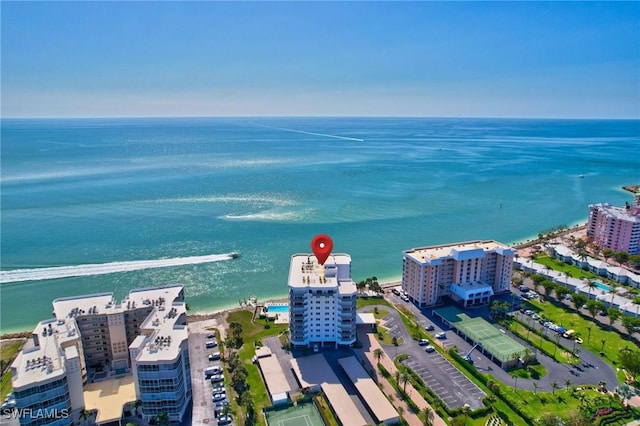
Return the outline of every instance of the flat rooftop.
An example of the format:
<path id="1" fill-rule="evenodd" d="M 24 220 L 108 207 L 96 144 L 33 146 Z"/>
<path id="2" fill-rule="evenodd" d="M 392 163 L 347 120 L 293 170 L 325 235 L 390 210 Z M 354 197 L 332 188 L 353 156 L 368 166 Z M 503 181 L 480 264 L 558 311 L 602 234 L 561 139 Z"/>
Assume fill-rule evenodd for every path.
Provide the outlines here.
<path id="1" fill-rule="evenodd" d="M 127 403 L 136 401 L 135 386 L 132 374 L 125 377 L 89 384 L 84 387 L 84 395 L 85 409 L 89 411 L 97 410 L 96 424 L 106 423 L 120 420 L 123 408 Z"/>
<path id="2" fill-rule="evenodd" d="M 504 254 L 515 253 L 516 251 L 508 246 L 493 240 L 484 241 L 478 240 L 476 241 L 463 242 L 415 248 L 404 251 L 404 255 L 422 263 L 431 260 L 447 258 L 452 258 L 462 260 L 469 258 L 484 257 L 484 252 L 496 252 L 500 254 Z"/>
<path id="3" fill-rule="evenodd" d="M 39 322 L 33 333 L 38 341 L 38 346 L 34 342 L 33 337 L 28 339 L 12 364 L 16 374 L 13 378 L 13 387 L 18 389 L 26 385 L 30 386 L 35 383 L 42 383 L 54 380 L 64 374 L 64 360 L 59 351 L 59 345 L 64 344 L 67 349 L 73 346 L 73 341 L 78 341 L 80 336 L 74 320 L 60 321 L 51 319 Z M 78 356 L 77 350 L 68 352 L 68 356 Z"/>
<path id="4" fill-rule="evenodd" d="M 113 293 L 102 293 L 61 298 L 55 299 L 53 302 L 54 316 L 59 319 L 68 318 L 74 318 L 83 315 L 91 315 L 110 314 L 128 311 L 136 308 L 149 307 L 157 307 L 161 308 L 175 300 L 182 297 L 183 285 L 171 285 L 163 287 L 154 287 L 131 290 L 127 296 L 120 303 L 116 300 Z"/>
<path id="5" fill-rule="evenodd" d="M 326 289 L 337 288 L 340 294 L 348 294 L 355 293 L 357 289 L 350 276 L 350 271 L 351 257 L 347 254 L 336 253 L 329 256 L 323 266 L 319 264 L 314 254 L 296 254 L 292 256 L 290 267 L 288 283 L 290 287 L 297 288 L 309 288 Z"/>
<path id="6" fill-rule="evenodd" d="M 292 358 L 291 363 L 292 367 L 297 378 L 303 388 L 309 387 L 314 388 L 320 386 L 325 394 L 329 403 L 338 417 L 341 424 L 352 426 L 362 426 L 367 425 L 367 421 L 362 416 L 326 360 L 323 354 L 316 354 L 310 356 L 299 358 Z"/>
<path id="7" fill-rule="evenodd" d="M 377 385 L 354 356 L 343 358 L 338 360 L 339 363 L 354 384 L 360 395 L 374 415 L 378 423 L 383 422 L 396 422 L 399 418 L 399 414 Z"/>
<path id="8" fill-rule="evenodd" d="M 272 400 L 274 395 L 283 393 L 287 393 L 291 391 L 289 384 L 278 359 L 274 356 L 272 354 L 268 347 L 264 346 L 256 351 L 257 361 L 265 381 Z"/>

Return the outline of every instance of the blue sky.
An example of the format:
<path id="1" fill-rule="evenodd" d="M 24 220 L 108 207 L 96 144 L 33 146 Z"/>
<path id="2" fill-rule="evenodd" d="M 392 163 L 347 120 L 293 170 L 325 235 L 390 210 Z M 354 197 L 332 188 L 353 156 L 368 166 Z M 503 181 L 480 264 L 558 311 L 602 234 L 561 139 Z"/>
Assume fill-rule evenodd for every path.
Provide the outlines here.
<path id="1" fill-rule="evenodd" d="M 499 117 L 640 118 L 640 2 L 512 2 L 321 2 L 1 2 L 2 70 L 2 117 L 221 116 L 284 115 L 435 116 Z"/>

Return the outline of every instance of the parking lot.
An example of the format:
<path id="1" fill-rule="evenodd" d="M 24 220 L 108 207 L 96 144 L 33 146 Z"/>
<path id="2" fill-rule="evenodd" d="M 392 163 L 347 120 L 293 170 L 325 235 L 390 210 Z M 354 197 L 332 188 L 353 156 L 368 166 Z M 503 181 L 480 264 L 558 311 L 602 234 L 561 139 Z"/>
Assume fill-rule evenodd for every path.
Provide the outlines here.
<path id="1" fill-rule="evenodd" d="M 214 339 L 207 336 L 214 332 L 205 329 L 213 324 L 199 323 L 190 326 L 189 342 L 190 364 L 191 369 L 193 412 L 192 425 L 202 425 L 217 426 L 218 423 L 214 414 L 214 404 L 212 400 L 212 385 L 209 379 L 205 378 L 205 370 L 210 367 L 217 366 L 222 368 L 222 364 L 219 360 L 215 361 L 209 361 L 208 354 L 219 351 L 217 346 L 213 348 L 206 348 L 206 342 Z"/>
<path id="2" fill-rule="evenodd" d="M 405 365 L 413 370 L 416 374 L 420 376 L 427 386 L 431 388 L 444 402 L 448 407 L 453 409 L 461 407 L 465 404 L 469 405 L 472 409 L 483 408 L 482 399 L 487 395 L 482 391 L 447 360 L 442 357 L 438 352 L 429 353 L 423 352 L 420 357 L 411 357 L 404 361 Z"/>

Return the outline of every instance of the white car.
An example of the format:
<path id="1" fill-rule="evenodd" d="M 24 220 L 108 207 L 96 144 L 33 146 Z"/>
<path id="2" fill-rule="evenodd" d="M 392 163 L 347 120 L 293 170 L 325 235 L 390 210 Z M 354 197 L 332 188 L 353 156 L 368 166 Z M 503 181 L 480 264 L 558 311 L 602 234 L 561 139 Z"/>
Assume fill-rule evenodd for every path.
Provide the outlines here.
<path id="1" fill-rule="evenodd" d="M 446 339 L 446 333 L 444 332 L 441 332 L 437 333 L 433 336 L 436 337 L 438 339 Z"/>
<path id="2" fill-rule="evenodd" d="M 422 339 L 417 343 L 421 346 L 425 346 L 429 344 L 429 341 L 426 339 Z"/>
<path id="3" fill-rule="evenodd" d="M 435 351 L 435 348 L 433 346 L 429 345 L 425 347 L 425 351 L 429 353 L 431 353 Z"/>

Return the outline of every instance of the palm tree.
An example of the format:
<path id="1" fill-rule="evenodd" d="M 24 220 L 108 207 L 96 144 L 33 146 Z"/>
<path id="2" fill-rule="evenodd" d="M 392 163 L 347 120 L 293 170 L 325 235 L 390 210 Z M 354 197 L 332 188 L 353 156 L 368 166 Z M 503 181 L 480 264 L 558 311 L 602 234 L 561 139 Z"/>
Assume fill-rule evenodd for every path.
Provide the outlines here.
<path id="1" fill-rule="evenodd" d="M 565 386 L 565 388 L 567 391 L 570 385 L 571 385 L 571 381 L 570 379 L 566 379 L 564 382 Z"/>
<path id="2" fill-rule="evenodd" d="M 424 421 L 424 425 L 427 426 L 431 426 L 433 423 L 434 417 L 434 413 L 433 409 L 429 407 L 425 407 L 422 413 L 423 415 Z"/>
<path id="3" fill-rule="evenodd" d="M 396 407 L 398 412 L 400 416 L 401 418 L 404 412 L 404 407 L 400 406 Z"/>
<path id="4" fill-rule="evenodd" d="M 376 360 L 378 365 L 380 364 L 380 360 L 385 356 L 384 351 L 380 348 L 378 348 L 373 351 L 373 355 Z"/>
<path id="5" fill-rule="evenodd" d="M 616 283 L 614 282 L 610 284 L 609 285 L 609 291 L 611 294 L 611 296 L 610 309 L 613 305 L 613 301 L 616 293 L 616 289 L 620 286 Z"/>
<path id="6" fill-rule="evenodd" d="M 394 378 L 397 384 L 401 383 L 400 382 L 400 378 L 401 374 L 399 370 L 396 370 L 394 374 Z"/>
<path id="7" fill-rule="evenodd" d="M 499 387 L 496 382 L 492 380 L 488 380 L 486 385 L 487 387 L 491 393 L 490 401 L 494 401 L 494 397 L 499 388 Z"/>
<path id="8" fill-rule="evenodd" d="M 403 386 L 403 393 L 406 394 L 406 386 L 409 381 L 410 381 L 411 377 L 411 376 L 407 370 L 405 369 L 403 369 L 400 376 L 400 381 L 402 382 Z"/>
<path id="9" fill-rule="evenodd" d="M 534 390 L 534 394 L 536 394 L 538 389 L 539 389 L 539 386 L 537 381 L 535 381 L 533 382 Z"/>
<path id="10" fill-rule="evenodd" d="M 588 297 L 590 298 L 591 290 L 598 287 L 595 281 L 591 278 L 586 278 L 585 281 L 586 285 L 589 289 Z"/>
<path id="11" fill-rule="evenodd" d="M 551 384 L 552 390 L 552 394 L 554 394 L 556 389 L 560 388 L 559 387 L 558 383 L 555 381 L 554 380 Z"/>

